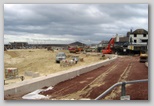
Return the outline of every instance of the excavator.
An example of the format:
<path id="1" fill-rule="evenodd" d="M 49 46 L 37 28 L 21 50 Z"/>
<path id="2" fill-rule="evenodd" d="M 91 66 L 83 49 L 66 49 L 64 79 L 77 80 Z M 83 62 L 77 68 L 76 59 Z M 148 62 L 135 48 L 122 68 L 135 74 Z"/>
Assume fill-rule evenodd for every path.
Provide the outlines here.
<path id="1" fill-rule="evenodd" d="M 102 54 L 112 54 L 113 53 L 114 43 L 114 38 L 111 38 L 106 48 L 102 50 Z"/>

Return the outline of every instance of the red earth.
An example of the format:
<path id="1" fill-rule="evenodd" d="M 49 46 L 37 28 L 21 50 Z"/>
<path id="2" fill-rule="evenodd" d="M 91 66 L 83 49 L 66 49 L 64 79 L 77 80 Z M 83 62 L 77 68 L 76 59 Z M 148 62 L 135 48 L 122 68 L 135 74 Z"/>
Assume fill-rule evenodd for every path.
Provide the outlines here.
<path id="1" fill-rule="evenodd" d="M 145 63 L 140 63 L 139 61 L 139 57 L 133 56 L 125 56 L 121 57 L 118 57 L 118 59 L 111 63 L 105 66 L 99 68 L 90 72 L 84 74 L 70 80 L 65 81 L 58 84 L 51 90 L 44 92 L 40 93 L 46 95 L 51 95 L 51 99 L 72 99 L 70 98 L 77 100 L 84 98 L 94 99 L 115 83 L 125 81 L 137 80 L 144 79 L 148 79 L 148 69 L 145 65 Z M 148 84 L 147 82 L 143 82 L 145 83 L 130 84 L 126 86 L 126 95 L 130 95 L 130 99 L 133 100 L 148 100 Z M 102 99 L 113 100 L 119 100 L 121 94 L 120 87 L 117 87 L 109 94 L 104 98 Z"/>
<path id="2" fill-rule="evenodd" d="M 118 82 L 126 81 L 139 80 L 144 79 L 148 79 L 148 67 L 145 66 L 145 63 L 140 63 L 139 61 L 139 57 L 137 56 L 119 56 L 116 60 L 106 65 L 87 73 L 85 73 L 72 79 L 62 82 L 54 86 L 52 90 L 44 91 L 46 92 L 41 92 L 41 94 L 50 96 L 50 100 L 82 100 L 86 100 L 88 99 L 93 100 L 114 84 Z M 130 84 L 126 85 L 126 95 L 130 95 L 130 100 L 148 100 L 148 82 L 142 82 L 144 83 L 140 83 Z M 121 87 L 119 86 L 114 89 L 103 98 L 101 99 L 104 100 L 120 100 L 121 92 Z M 21 94 L 20 96 L 14 95 L 15 96 L 5 97 L 6 101 L 8 99 L 21 99 Z"/>

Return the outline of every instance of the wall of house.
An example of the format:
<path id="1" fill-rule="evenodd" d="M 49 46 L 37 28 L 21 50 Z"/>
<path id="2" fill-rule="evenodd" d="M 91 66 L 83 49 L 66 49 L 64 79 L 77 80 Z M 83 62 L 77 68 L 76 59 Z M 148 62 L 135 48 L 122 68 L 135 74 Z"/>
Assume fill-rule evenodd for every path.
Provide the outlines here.
<path id="1" fill-rule="evenodd" d="M 146 46 L 147 42 L 142 42 L 142 40 L 148 40 L 148 35 L 147 33 L 145 38 L 143 34 L 136 34 L 136 37 L 134 37 L 134 34 L 130 34 L 129 39 L 132 37 L 132 44 L 145 44 Z M 136 43 L 133 41 L 136 40 Z"/>

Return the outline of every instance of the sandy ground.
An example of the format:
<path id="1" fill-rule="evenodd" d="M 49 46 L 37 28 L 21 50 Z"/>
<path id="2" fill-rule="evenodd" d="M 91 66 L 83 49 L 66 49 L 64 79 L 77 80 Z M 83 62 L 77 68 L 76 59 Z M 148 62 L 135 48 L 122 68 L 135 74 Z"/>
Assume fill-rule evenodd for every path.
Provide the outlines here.
<path id="1" fill-rule="evenodd" d="M 96 55 L 86 56 L 86 54 L 82 53 L 77 54 L 71 53 L 70 54 L 68 50 L 54 50 L 54 52 L 50 51 L 48 51 L 45 49 L 19 49 L 17 50 L 12 50 L 4 51 L 4 69 L 9 68 L 17 68 L 18 70 L 18 76 L 24 76 L 25 78 L 26 79 L 24 80 L 34 78 L 31 76 L 27 76 L 26 77 L 25 72 L 29 71 L 32 72 L 38 72 L 40 76 L 48 75 L 54 73 L 61 71 L 62 71 L 76 67 L 77 67 L 89 64 L 100 61 L 103 61 L 100 59 L 101 55 Z M 83 58 L 84 60 L 84 62 L 80 62 L 80 61 L 76 64 L 72 66 L 65 67 L 61 67 L 60 64 L 56 63 L 55 64 L 55 60 L 56 54 L 59 52 L 65 52 L 67 56 L 79 56 L 79 58 Z M 21 79 L 20 78 L 12 79 L 6 79 L 4 75 L 5 83 L 5 84 L 9 84 L 21 81 Z"/>

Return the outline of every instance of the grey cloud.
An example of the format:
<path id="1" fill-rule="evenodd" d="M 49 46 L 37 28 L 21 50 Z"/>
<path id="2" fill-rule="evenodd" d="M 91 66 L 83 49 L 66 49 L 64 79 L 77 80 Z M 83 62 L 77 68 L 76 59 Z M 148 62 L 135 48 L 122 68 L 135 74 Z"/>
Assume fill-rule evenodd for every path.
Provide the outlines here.
<path id="1" fill-rule="evenodd" d="M 148 5 L 146 4 L 15 4 L 10 8 L 6 8 L 8 4 L 4 4 L 4 35 L 9 35 L 13 34 L 13 35 L 36 34 L 42 34 L 52 38 L 56 36 L 59 37 L 63 36 L 64 37 L 69 37 L 65 35 L 71 35 L 72 39 L 79 40 L 83 40 L 90 39 L 96 41 L 94 42 L 99 41 L 102 39 L 109 39 L 112 35 L 117 33 L 125 35 L 128 32 L 132 26 L 135 30 L 135 28 L 140 28 L 138 27 L 142 26 L 142 28 L 148 29 Z M 147 20 L 147 24 L 146 22 L 142 24 L 139 26 L 138 22 L 132 22 L 133 18 L 138 19 L 143 19 Z M 99 32 L 99 36 L 96 36 L 96 32 L 98 34 Z M 100 37 L 102 34 L 102 38 Z"/>

